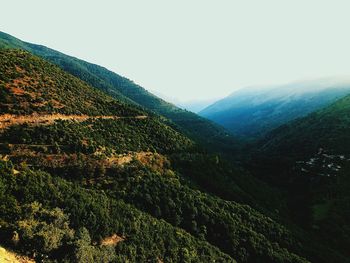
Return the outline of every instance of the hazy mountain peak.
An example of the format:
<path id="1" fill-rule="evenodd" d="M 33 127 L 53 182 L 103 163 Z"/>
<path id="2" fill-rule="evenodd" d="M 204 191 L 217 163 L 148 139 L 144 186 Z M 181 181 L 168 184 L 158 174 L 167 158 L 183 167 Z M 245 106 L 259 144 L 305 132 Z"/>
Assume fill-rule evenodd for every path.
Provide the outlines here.
<path id="1" fill-rule="evenodd" d="M 199 114 L 212 120 L 222 125 L 236 134 L 246 136 L 258 136 L 280 125 L 296 118 L 304 116 L 311 112 L 321 108 L 350 93 L 350 76 L 343 76 L 341 77 L 332 77 L 313 80 L 305 80 L 279 85 L 270 85 L 246 87 L 235 91 L 227 97 L 214 103 L 203 110 Z"/>

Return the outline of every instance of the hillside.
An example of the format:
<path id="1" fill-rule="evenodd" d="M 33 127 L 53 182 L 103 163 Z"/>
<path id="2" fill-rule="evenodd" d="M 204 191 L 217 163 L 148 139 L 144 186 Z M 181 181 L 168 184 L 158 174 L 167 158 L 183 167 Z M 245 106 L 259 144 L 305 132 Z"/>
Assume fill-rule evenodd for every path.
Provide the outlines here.
<path id="1" fill-rule="evenodd" d="M 311 114 L 306 117 L 296 120 L 280 127 L 271 132 L 259 143 L 261 151 L 278 155 L 282 153 L 285 156 L 295 159 L 308 157 L 316 153 L 321 148 L 328 152 L 336 154 L 349 154 L 350 146 L 350 96 L 346 96 L 327 107 Z"/>
<path id="2" fill-rule="evenodd" d="M 350 197 L 349 192 L 350 154 L 349 150 L 350 144 L 350 96 L 346 96 L 327 107 L 310 114 L 306 117 L 295 120 L 282 126 L 267 134 L 263 139 L 253 146 L 253 161 L 249 166 L 256 176 L 272 184 L 278 185 L 288 191 L 288 204 L 290 211 L 298 211 L 298 213 L 291 212 L 290 217 L 310 233 L 317 236 L 320 240 L 326 238 L 332 240 L 328 245 L 349 257 L 348 248 L 350 241 L 349 223 L 350 218 L 349 211 Z"/>
<path id="3" fill-rule="evenodd" d="M 200 112 L 200 115 L 224 126 L 234 134 L 249 139 L 258 139 L 262 137 L 267 133 L 277 127 L 290 121 L 304 116 L 334 102 L 338 99 L 350 93 L 350 81 L 339 79 L 321 79 L 312 81 L 298 82 L 285 85 L 262 87 L 251 87 L 242 89 L 235 92 L 229 96 L 213 104 Z"/>
<path id="4" fill-rule="evenodd" d="M 162 261 L 179 262 L 186 261 L 201 262 L 215 259 L 219 262 L 235 262 L 234 260 L 206 242 L 197 240 L 186 232 L 163 221 L 154 218 L 121 201 L 109 198 L 101 192 L 93 190 L 86 190 L 79 186 L 41 172 L 26 169 L 17 171 L 14 175 L 12 164 L 0 161 L 0 186 L 2 190 L 0 196 L 2 213 L 1 214 L 1 230 L 2 242 L 8 239 L 8 244 L 35 256 L 37 261 L 54 262 L 51 260 L 74 262 L 131 262 Z M 117 234 L 119 235 L 119 242 L 103 242 L 109 237 Z"/>
<path id="5" fill-rule="evenodd" d="M 38 260 L 44 259 L 61 261 L 65 259 L 72 262 L 104 262 L 109 261 L 126 262 L 164 261 L 175 262 L 234 262 L 234 258 L 241 262 L 255 262 L 257 258 L 262 262 L 308 262 L 301 255 L 306 254 L 296 236 L 285 227 L 254 209 L 233 201 L 239 197 L 242 203 L 260 204 L 253 190 L 246 194 L 243 179 L 236 180 L 235 171 L 225 177 L 230 186 L 237 182 L 243 195 L 228 191 L 229 202 L 205 192 L 203 180 L 188 180 L 191 169 L 180 170 L 183 161 L 191 161 L 195 157 L 182 157 L 197 151 L 195 143 L 170 127 L 156 116 L 114 99 L 104 94 L 42 59 L 20 50 L 1 50 L 0 54 L 1 98 L 0 153 L 3 159 L 0 163 L 0 228 L 1 244 L 26 253 Z M 198 166 L 198 172 L 207 168 Z M 116 244 L 112 247 L 99 244 Z M 224 186 L 214 182 L 213 186 Z M 196 188 L 191 182 L 198 182 Z M 44 103 L 55 99 L 54 103 Z"/>
<path id="6" fill-rule="evenodd" d="M 83 149 L 92 152 L 97 150 L 97 143 L 102 140 L 105 147 L 104 151 L 108 152 L 115 151 L 125 151 L 125 147 L 136 150 L 146 150 L 153 149 L 161 152 L 174 150 L 173 146 L 184 149 L 194 144 L 188 139 L 164 124 L 157 117 L 151 116 L 147 117 L 146 113 L 134 107 L 126 105 L 89 86 L 84 82 L 70 75 L 53 65 L 26 52 L 15 50 L 1 50 L 0 55 L 0 68 L 1 72 L 0 87 L 1 96 L 0 101 L 1 114 L 0 118 L 1 122 L 0 127 L 5 130 L 1 133 L 2 143 L 20 144 L 25 142 L 35 144 L 40 144 L 53 147 L 54 142 L 57 146 L 67 147 L 67 143 L 72 147 Z M 11 132 L 17 132 L 17 136 L 13 136 Z"/>
<path id="7" fill-rule="evenodd" d="M 165 117 L 170 120 L 169 125 L 187 135 L 193 140 L 207 146 L 207 149 L 220 151 L 224 150 L 229 152 L 237 150 L 238 142 L 234 139 L 230 133 L 220 126 L 213 123 L 193 113 L 179 108 L 155 96 L 132 81 L 104 68 L 61 53 L 43 46 L 27 43 L 22 41 L 0 31 L 0 48 L 17 48 L 26 50 L 51 62 L 57 65 L 66 71 L 95 87 L 107 93 L 113 97 L 125 102 L 139 105 L 146 110 Z"/>
<path id="8" fill-rule="evenodd" d="M 57 67 L 43 60 L 31 55 L 27 52 L 11 50 L 0 50 L 1 72 L 0 80 L 1 94 L 0 100 L 2 113 L 17 114 L 45 113 L 49 112 L 53 113 L 70 114 L 106 115 L 125 116 L 132 116 L 141 115 L 141 112 L 122 103 L 112 99 L 96 89 L 90 87 L 82 81 L 66 73 Z"/>

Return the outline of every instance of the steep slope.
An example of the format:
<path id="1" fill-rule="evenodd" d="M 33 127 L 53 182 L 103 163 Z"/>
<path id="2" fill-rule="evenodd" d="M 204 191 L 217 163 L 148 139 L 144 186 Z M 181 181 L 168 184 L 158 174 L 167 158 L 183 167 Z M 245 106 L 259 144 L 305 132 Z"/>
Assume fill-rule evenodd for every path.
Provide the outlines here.
<path id="1" fill-rule="evenodd" d="M 130 80 L 121 76 L 102 67 L 66 55 L 46 47 L 32 44 L 21 41 L 7 34 L 0 32 L 0 48 L 17 48 L 24 49 L 49 61 L 59 66 L 66 71 L 114 97 L 118 99 L 131 103 L 135 103 L 150 111 L 165 117 L 170 120 L 173 124 L 169 123 L 170 125 L 184 133 L 192 139 L 206 145 L 208 149 L 225 150 L 229 151 L 236 150 L 238 142 L 234 139 L 230 133 L 220 126 L 213 123 L 195 114 L 177 107 L 155 96 Z"/>
<path id="2" fill-rule="evenodd" d="M 301 158 L 308 157 L 318 152 L 320 148 L 335 154 L 349 154 L 350 148 L 350 96 L 346 96 L 327 107 L 311 114 L 306 117 L 299 119 L 282 126 L 271 132 L 260 142 L 260 147 L 261 151 L 267 152 L 278 155 L 283 153 L 286 156 L 293 158 Z"/>
<path id="3" fill-rule="evenodd" d="M 0 50 L 1 72 L 0 80 L 1 90 L 1 107 L 0 109 L 2 113 L 17 114 L 30 114 L 34 112 L 46 113 L 77 114 L 87 114 L 95 116 L 100 115 L 131 116 L 141 115 L 141 111 L 128 106 L 109 97 L 97 90 L 90 87 L 85 83 L 61 70 L 57 67 L 43 60 L 31 55 L 27 52 L 15 50 Z"/>
<path id="4" fill-rule="evenodd" d="M 337 250 L 346 257 L 350 256 L 348 249 L 350 242 L 349 222 L 350 218 L 349 210 L 350 166 L 350 96 L 346 96 L 327 107 L 284 125 L 269 133 L 258 143 L 254 146 L 255 152 L 251 169 L 259 177 L 273 184 L 282 186 L 288 193 L 288 201 L 291 218 L 306 229 L 310 234 L 316 236 L 320 240 L 328 239 L 330 247 Z"/>
<path id="5" fill-rule="evenodd" d="M 251 87 L 239 90 L 203 110 L 199 114 L 216 122 L 224 126 L 235 134 L 248 138 L 260 138 L 265 134 L 275 128 L 294 119 L 305 116 L 312 112 L 330 104 L 340 98 L 350 93 L 350 81 L 339 79 L 323 79 L 311 81 L 291 83 L 287 85 L 274 86 L 270 87 Z"/>
<path id="6" fill-rule="evenodd" d="M 138 210 L 122 201 L 109 198 L 101 191 L 89 190 L 56 177 L 52 177 L 46 173 L 24 169 L 15 172 L 12 163 L 0 161 L 0 201 L 1 206 L 0 223 L 1 241 L 33 255 L 38 262 L 147 262 L 160 262 L 164 261 L 177 262 L 207 262 L 211 261 L 226 262 L 235 262 L 234 260 L 206 242 L 198 240 L 179 228 L 174 227 L 164 221 L 156 219 Z M 118 236 L 120 241 L 110 244 L 104 242 L 109 236 Z"/>
<path id="7" fill-rule="evenodd" d="M 46 257 L 60 261 L 66 257 L 73 262 L 87 262 L 115 258 L 120 261 L 142 262 L 162 260 L 172 262 L 206 262 L 210 261 L 233 262 L 233 258 L 245 262 L 308 262 L 298 254 L 308 256 L 292 232 L 268 217 L 247 206 L 231 201 L 226 201 L 192 188 L 173 164 L 168 154 L 179 156 L 196 150 L 192 141 L 167 125 L 155 115 L 148 115 L 137 108 L 127 106 L 104 94 L 42 59 L 20 50 L 2 50 L 0 64 L 2 102 L 0 138 L 0 152 L 4 160 L 0 164 L 0 227 L 2 242 L 20 248 L 33 254 L 39 260 Z M 114 235 L 118 243 L 112 247 L 98 246 L 102 240 L 111 240 Z M 46 105 L 53 97 L 57 102 Z"/>
<path id="8" fill-rule="evenodd" d="M 87 85 L 87 84 L 63 71 L 56 66 L 26 52 L 18 50 L 0 50 L 0 68 L 1 72 L 0 83 L 0 117 L 3 142 L 15 144 L 28 143 L 45 145 L 49 147 L 55 145 L 65 147 L 69 144 L 73 147 L 81 149 L 92 153 L 97 151 L 97 145 L 102 141 L 106 152 L 116 151 L 135 150 L 146 150 L 153 149 L 161 152 L 175 150 L 174 146 L 184 149 L 190 147 L 194 144 L 188 139 L 164 124 L 156 117 L 147 115 L 139 109 L 124 104 Z M 21 136 L 11 136 L 13 131 L 17 131 L 21 126 Z"/>

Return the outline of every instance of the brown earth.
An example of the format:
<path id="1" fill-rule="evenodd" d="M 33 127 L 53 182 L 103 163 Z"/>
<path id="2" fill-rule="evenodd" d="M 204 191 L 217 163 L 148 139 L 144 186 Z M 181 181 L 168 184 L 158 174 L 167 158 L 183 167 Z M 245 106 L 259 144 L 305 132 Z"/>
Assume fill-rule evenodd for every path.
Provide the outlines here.
<path id="1" fill-rule="evenodd" d="M 117 234 L 113 234 L 112 236 L 104 238 L 101 242 L 101 245 L 104 246 L 114 246 L 118 244 L 120 242 L 125 240 L 125 237 L 118 236 Z"/>
<path id="2" fill-rule="evenodd" d="M 0 116 L 0 130 L 7 128 L 14 125 L 28 124 L 31 125 L 49 125 L 53 124 L 56 120 L 68 120 L 81 122 L 85 121 L 89 119 L 116 119 L 114 120 L 121 119 L 144 119 L 148 117 L 142 115 L 138 116 L 130 117 L 106 116 L 99 116 L 77 115 L 65 115 L 61 114 L 43 115 L 34 114 L 30 115 L 22 115 L 4 114 Z"/>
<path id="3" fill-rule="evenodd" d="M 15 253 L 0 247 L 0 262 L 3 263 L 35 263 L 35 261 L 34 260 L 24 256 L 19 255 Z"/>

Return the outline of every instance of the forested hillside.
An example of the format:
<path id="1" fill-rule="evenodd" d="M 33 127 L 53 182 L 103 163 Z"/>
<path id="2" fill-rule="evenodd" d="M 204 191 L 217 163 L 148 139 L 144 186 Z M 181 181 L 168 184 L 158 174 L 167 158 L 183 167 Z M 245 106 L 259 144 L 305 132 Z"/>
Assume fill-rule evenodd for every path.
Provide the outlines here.
<path id="1" fill-rule="evenodd" d="M 165 260 L 169 262 L 207 262 L 211 261 L 224 262 L 235 262 L 234 260 L 206 242 L 196 239 L 184 231 L 169 224 L 162 220 L 158 220 L 138 210 L 122 201 L 110 198 L 101 191 L 89 190 L 83 188 L 77 184 L 70 183 L 58 177 L 53 177 L 46 173 L 27 169 L 15 170 L 11 163 L 0 161 L 0 168 L 1 232 L 2 242 L 34 256 L 37 261 L 52 262 L 157 262 Z M 110 242 L 106 242 L 110 236 L 115 238 Z"/>
<path id="2" fill-rule="evenodd" d="M 293 207 L 299 210 L 297 203 L 306 199 L 291 199 L 288 192 L 269 186 L 270 182 L 254 171 L 264 172 L 266 167 L 259 167 L 260 162 L 266 165 L 270 162 L 261 161 L 259 153 L 251 155 L 254 162 L 242 169 L 241 163 L 216 153 L 208 153 L 200 142 L 207 147 L 214 142 L 221 152 L 234 149 L 228 144 L 232 137 L 220 136 L 222 129 L 213 137 L 213 131 L 203 119 L 173 107 L 136 86 L 130 89 L 126 86 L 112 97 L 107 89 L 91 86 L 91 71 L 86 79 L 81 71 L 72 75 L 56 65 L 19 48 L 26 44 L 2 33 L 0 42 L 0 72 L 0 245 L 39 261 L 50 262 L 281 262 L 346 262 L 347 232 L 340 229 L 345 225 L 338 218 L 346 218 L 338 208 L 347 205 L 346 179 L 340 183 L 346 188 L 338 190 L 343 195 L 330 205 L 326 202 L 312 204 L 318 224 L 311 224 L 315 231 L 289 217 Z M 62 55 L 44 47 L 34 46 L 39 50 L 60 55 L 51 59 L 55 61 L 76 61 L 106 74 L 105 69 Z M 316 229 L 327 230 L 333 219 L 339 226 L 334 228 L 336 234 L 341 236 L 342 243 L 326 241 L 327 231 L 321 236 Z M 262 152 L 266 148 L 267 142 L 254 147 Z M 304 163 L 298 163 L 297 169 L 304 169 Z M 107 86 L 115 91 L 117 83 Z M 323 217 L 328 206 L 332 212 Z M 149 106 L 140 105 L 138 99 Z M 192 117 L 200 120 L 194 123 Z M 296 197 L 305 197 L 299 193 Z"/>
<path id="3" fill-rule="evenodd" d="M 299 158 L 307 157 L 315 153 L 321 148 L 329 152 L 337 154 L 349 154 L 350 148 L 350 96 L 346 96 L 333 104 L 323 109 L 313 113 L 304 118 L 299 119 L 282 126 L 267 135 L 260 143 L 260 150 L 277 155 L 283 153 L 284 156 L 298 159 Z"/>
<path id="4" fill-rule="evenodd" d="M 277 222 L 248 206 L 234 202 L 250 203 L 262 212 L 265 201 L 256 201 L 263 193 L 245 192 L 248 188 L 243 182 L 239 170 L 217 175 L 218 183 L 212 183 L 218 189 L 209 189 L 202 178 L 198 178 L 182 163 L 195 161 L 195 156 L 207 156 L 196 143 L 172 128 L 161 118 L 143 111 L 139 108 L 113 99 L 49 63 L 24 51 L 8 49 L 0 52 L 1 85 L 0 146 L 1 160 L 0 164 L 1 212 L 0 217 L 2 244 L 29 255 L 37 260 L 83 262 L 235 262 L 257 262 L 307 262 L 302 255 L 306 254 L 298 237 Z M 226 188 L 225 200 L 206 193 L 206 189 L 213 194 L 224 187 L 224 181 L 239 188 L 242 196 L 234 189 Z M 217 155 L 207 159 L 215 158 L 215 167 L 223 170 Z M 258 185 L 258 181 L 246 174 L 246 178 Z M 198 169 L 203 171 L 207 168 L 196 164 Z"/>
<path id="5" fill-rule="evenodd" d="M 215 122 L 224 126 L 234 134 L 245 139 L 261 139 L 265 134 L 281 125 L 293 120 L 307 115 L 332 103 L 350 93 L 350 80 L 339 78 L 329 78 L 310 81 L 292 83 L 285 85 L 279 85 L 263 87 L 248 87 L 234 92 L 229 96 L 209 106 L 198 114 L 202 116 L 206 117 Z"/>
<path id="6" fill-rule="evenodd" d="M 330 239 L 329 246 L 349 257 L 348 248 L 350 244 L 349 220 L 350 202 L 349 188 L 350 158 L 349 145 L 350 124 L 349 120 L 350 112 L 350 96 L 346 96 L 333 104 L 308 116 L 294 121 L 280 127 L 266 135 L 260 142 L 254 145 L 253 161 L 248 166 L 261 179 L 285 189 L 288 193 L 288 205 L 290 211 L 298 211 L 298 213 L 290 212 L 290 218 L 320 240 Z"/>
<path id="7" fill-rule="evenodd" d="M 143 115 L 143 113 L 111 98 L 96 89 L 90 87 L 84 82 L 66 73 L 57 67 L 24 51 L 8 50 L 0 50 L 1 70 L 0 82 L 1 88 L 1 112 L 11 114 L 20 114 L 43 113 L 80 114 L 86 114 L 96 116 L 100 115 L 131 116 Z"/>
<path id="8" fill-rule="evenodd" d="M 207 149 L 219 151 L 226 151 L 231 152 L 236 150 L 239 145 L 238 141 L 234 139 L 232 135 L 223 128 L 206 119 L 188 111 L 179 108 L 155 96 L 132 81 L 102 67 L 61 53 L 43 46 L 27 43 L 22 41 L 0 31 L 0 48 L 17 48 L 26 50 L 51 62 L 57 65 L 66 71 L 95 87 L 107 93 L 113 97 L 131 104 L 136 104 L 142 107 L 146 110 L 165 117 L 170 120 L 169 124 L 188 136 L 193 140 L 197 141 L 206 146 Z"/>

